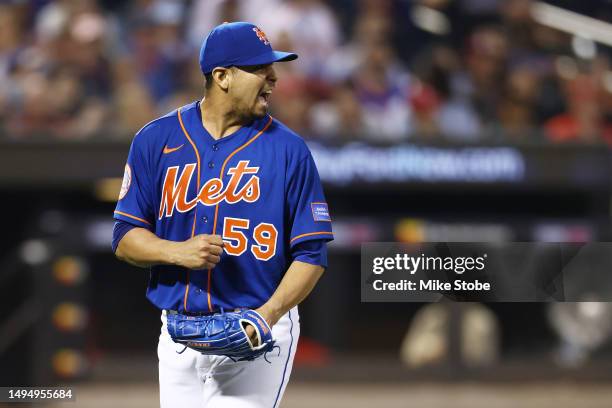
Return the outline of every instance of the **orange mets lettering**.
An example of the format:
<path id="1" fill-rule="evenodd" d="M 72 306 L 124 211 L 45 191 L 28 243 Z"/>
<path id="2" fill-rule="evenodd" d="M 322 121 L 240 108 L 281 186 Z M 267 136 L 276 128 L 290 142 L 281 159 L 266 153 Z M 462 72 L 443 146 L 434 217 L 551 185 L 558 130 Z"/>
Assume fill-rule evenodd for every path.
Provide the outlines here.
<path id="1" fill-rule="evenodd" d="M 230 177 L 226 187 L 221 179 L 215 178 L 208 180 L 200 189 L 196 198 L 187 200 L 188 191 L 196 166 L 195 162 L 187 164 L 180 175 L 178 166 L 168 167 L 162 187 L 161 200 L 159 210 L 159 219 L 172 216 L 175 208 L 179 212 L 183 213 L 195 208 L 198 203 L 208 206 L 213 206 L 223 201 L 230 204 L 234 204 L 243 201 L 250 203 L 257 201 L 260 196 L 260 190 L 258 172 L 260 167 L 249 167 L 249 160 L 239 161 L 236 166 L 228 169 L 227 173 Z M 245 176 L 250 177 L 239 190 L 238 187 Z"/>
<path id="2" fill-rule="evenodd" d="M 266 35 L 260 28 L 256 27 L 254 27 L 253 30 L 255 32 L 259 39 L 261 41 L 266 45 L 268 45 L 269 44 L 269 40 L 268 40 Z"/>
<path id="3" fill-rule="evenodd" d="M 176 180 L 179 167 L 175 166 L 169 167 L 167 170 L 165 179 L 163 185 L 159 217 L 161 219 L 165 210 L 165 216 L 171 216 L 176 205 L 178 212 L 183 212 L 187 211 L 195 206 L 195 200 L 193 200 L 188 203 L 186 200 L 187 191 L 196 165 L 194 162 L 186 165 L 182 173 L 178 182 Z"/>
<path id="4" fill-rule="evenodd" d="M 248 202 L 255 202 L 259 197 L 259 177 L 253 176 L 239 192 L 235 192 L 236 188 L 240 181 L 243 175 L 250 174 L 256 174 L 260 168 L 248 168 L 248 161 L 240 161 L 237 166 L 228 170 L 228 172 L 231 176 L 228 186 L 227 193 L 227 202 L 237 202 L 243 199 Z"/>

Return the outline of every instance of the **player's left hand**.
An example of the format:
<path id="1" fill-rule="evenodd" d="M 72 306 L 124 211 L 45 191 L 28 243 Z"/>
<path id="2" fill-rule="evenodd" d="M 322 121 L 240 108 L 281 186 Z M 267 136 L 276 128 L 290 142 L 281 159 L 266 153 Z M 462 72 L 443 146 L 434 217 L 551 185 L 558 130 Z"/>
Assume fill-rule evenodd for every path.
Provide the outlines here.
<path id="1" fill-rule="evenodd" d="M 258 313 L 263 317 L 267 324 L 271 327 L 278 321 L 280 317 L 275 317 L 275 315 L 265 303 L 259 308 L 254 310 Z M 251 325 L 247 325 L 245 329 L 247 335 L 250 339 L 254 346 L 257 346 L 257 336 L 254 327 Z"/>
<path id="2" fill-rule="evenodd" d="M 253 326 L 249 324 L 250 325 L 247 325 L 245 330 L 246 330 L 247 335 L 251 341 L 254 346 L 259 346 L 257 336 L 255 330 Z"/>

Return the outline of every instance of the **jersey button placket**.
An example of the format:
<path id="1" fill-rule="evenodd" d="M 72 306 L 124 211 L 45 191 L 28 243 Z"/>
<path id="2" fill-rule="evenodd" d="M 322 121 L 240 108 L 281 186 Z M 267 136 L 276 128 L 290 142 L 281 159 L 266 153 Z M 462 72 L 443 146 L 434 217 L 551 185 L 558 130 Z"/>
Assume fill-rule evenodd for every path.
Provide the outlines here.
<path id="1" fill-rule="evenodd" d="M 201 221 L 206 224 L 209 222 L 209 218 L 206 214 L 201 217 Z M 211 160 L 210 160 L 207 165 L 210 170 L 214 169 L 215 165 L 213 161 Z M 219 146 L 217 144 L 213 144 L 211 147 L 211 150 L 215 152 L 219 150 Z"/>
<path id="2" fill-rule="evenodd" d="M 209 224 L 209 216 L 204 214 L 201 218 L 201 222 L 207 225 L 206 229 L 211 233 L 215 233 L 212 230 L 212 224 L 213 223 Z M 215 162 L 211 159 L 207 164 L 210 173 L 210 177 L 215 177 L 213 170 L 215 166 Z M 217 142 L 211 146 L 212 153 L 217 152 L 219 149 Z M 208 292 L 205 290 L 200 290 L 200 294 L 205 297 L 208 297 Z M 208 207 L 204 210 L 207 211 Z"/>

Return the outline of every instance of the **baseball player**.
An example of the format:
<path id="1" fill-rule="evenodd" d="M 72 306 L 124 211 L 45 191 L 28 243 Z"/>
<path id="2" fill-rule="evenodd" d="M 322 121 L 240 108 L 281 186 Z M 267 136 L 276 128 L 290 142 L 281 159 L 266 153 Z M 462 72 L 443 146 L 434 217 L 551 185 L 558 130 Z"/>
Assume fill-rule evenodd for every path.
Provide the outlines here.
<path id="1" fill-rule="evenodd" d="M 297 306 L 311 291 L 327 266 L 326 242 L 333 239 L 330 217 L 315 163 L 304 141 L 292 131 L 268 114 L 269 99 L 277 81 L 273 63 L 297 59 L 296 54 L 273 50 L 264 32 L 249 22 L 224 23 L 212 30 L 203 43 L 199 60 L 206 82 L 205 99 L 193 102 L 147 124 L 136 134 L 131 146 L 114 218 L 113 250 L 118 258 L 137 266 L 150 268 L 147 298 L 162 311 L 162 326 L 158 347 L 161 407 L 265 408 L 278 407 L 290 375 L 300 330 Z M 168 332 L 169 318 L 197 319 L 245 309 L 255 311 L 266 323 L 258 329 L 255 324 L 243 325 L 251 347 L 256 348 L 266 325 L 271 328 L 275 348 L 259 358 L 241 361 L 222 355 L 204 354 L 175 342 Z"/>

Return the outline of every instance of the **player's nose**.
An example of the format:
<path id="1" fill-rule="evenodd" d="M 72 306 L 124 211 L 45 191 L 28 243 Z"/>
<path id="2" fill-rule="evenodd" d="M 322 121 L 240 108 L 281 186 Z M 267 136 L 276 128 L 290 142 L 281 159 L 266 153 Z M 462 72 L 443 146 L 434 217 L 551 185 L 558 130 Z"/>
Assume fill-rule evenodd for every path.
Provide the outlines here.
<path id="1" fill-rule="evenodd" d="M 272 64 L 267 67 L 266 75 L 266 79 L 270 86 L 274 87 L 277 81 L 277 77 L 276 72 L 273 66 L 273 64 Z"/>

